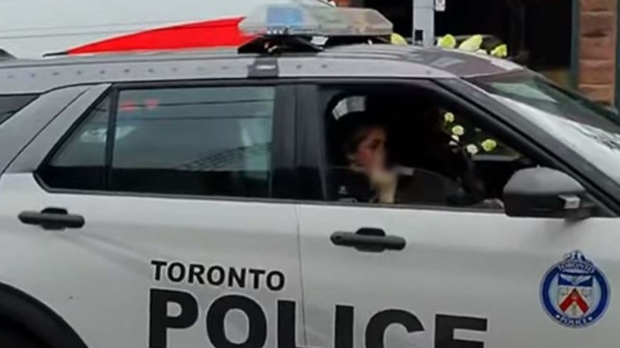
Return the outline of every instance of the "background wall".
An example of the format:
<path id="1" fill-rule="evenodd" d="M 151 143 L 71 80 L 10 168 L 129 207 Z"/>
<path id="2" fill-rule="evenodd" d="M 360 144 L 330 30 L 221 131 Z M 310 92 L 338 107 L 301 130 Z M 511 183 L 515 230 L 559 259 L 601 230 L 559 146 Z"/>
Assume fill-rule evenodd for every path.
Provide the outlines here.
<path id="1" fill-rule="evenodd" d="M 595 100 L 609 103 L 613 103 L 615 95 L 616 75 L 616 64 L 617 6 L 617 0 L 580 0 L 580 29 L 579 52 L 579 88 L 588 95 Z"/>

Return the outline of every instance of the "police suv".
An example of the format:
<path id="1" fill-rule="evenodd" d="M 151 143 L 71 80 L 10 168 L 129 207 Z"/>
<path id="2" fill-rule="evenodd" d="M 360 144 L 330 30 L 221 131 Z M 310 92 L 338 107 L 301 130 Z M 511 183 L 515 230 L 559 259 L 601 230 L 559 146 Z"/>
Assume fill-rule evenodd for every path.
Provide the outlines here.
<path id="1" fill-rule="evenodd" d="M 184 348 L 277 348 L 430 347 L 440 348 L 615 347 L 620 339 L 620 300 L 613 287 L 620 284 L 620 225 L 615 219 L 620 213 L 620 126 L 616 115 L 518 65 L 479 54 L 385 44 L 392 25 L 375 11 L 300 4 L 262 7 L 242 23 L 244 30 L 261 35 L 237 50 L 137 54 L 26 60 L 8 58 L 0 63 L 0 339 L 1 347 L 58 348 L 115 347 Z M 336 131 L 340 122 L 361 112 L 378 116 L 387 132 L 390 161 L 406 168 L 392 205 L 339 198 L 347 188 L 338 180 L 347 168 Z"/>

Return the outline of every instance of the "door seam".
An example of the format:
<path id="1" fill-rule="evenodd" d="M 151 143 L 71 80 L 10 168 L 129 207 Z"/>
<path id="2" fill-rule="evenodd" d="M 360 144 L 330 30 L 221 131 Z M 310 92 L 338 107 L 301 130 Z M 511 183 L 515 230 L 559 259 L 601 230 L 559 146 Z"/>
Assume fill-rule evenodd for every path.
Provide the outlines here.
<path id="1" fill-rule="evenodd" d="M 301 294 L 301 307 L 300 311 L 301 315 L 302 332 L 303 346 L 307 346 L 308 345 L 306 320 L 305 291 L 304 281 L 303 262 L 301 242 L 301 224 L 299 212 L 299 205 L 295 203 L 294 208 L 295 216 L 297 232 L 297 245 L 298 253 L 299 261 L 298 259 L 299 265 Z"/>

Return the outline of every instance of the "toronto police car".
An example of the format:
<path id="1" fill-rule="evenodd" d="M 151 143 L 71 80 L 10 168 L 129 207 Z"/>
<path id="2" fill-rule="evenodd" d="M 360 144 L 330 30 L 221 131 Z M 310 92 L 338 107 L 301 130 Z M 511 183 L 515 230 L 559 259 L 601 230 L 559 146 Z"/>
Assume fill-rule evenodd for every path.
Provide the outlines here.
<path id="1" fill-rule="evenodd" d="M 72 348 L 97 347 L 334 348 L 433 347 L 437 348 L 614 347 L 620 339 L 620 222 L 614 219 L 620 214 L 620 126 L 616 115 L 518 65 L 478 54 L 386 44 L 392 25 L 375 11 L 300 4 L 261 7 L 240 25 L 258 38 L 234 51 L 209 51 L 60 58 L 41 60 L 6 59 L 0 65 L 0 341 L 1 347 Z M 399 176 L 390 198 L 377 197 L 378 181 L 371 184 L 360 166 L 379 152 Z M 352 139 L 341 137 L 342 124 L 356 126 Z"/>

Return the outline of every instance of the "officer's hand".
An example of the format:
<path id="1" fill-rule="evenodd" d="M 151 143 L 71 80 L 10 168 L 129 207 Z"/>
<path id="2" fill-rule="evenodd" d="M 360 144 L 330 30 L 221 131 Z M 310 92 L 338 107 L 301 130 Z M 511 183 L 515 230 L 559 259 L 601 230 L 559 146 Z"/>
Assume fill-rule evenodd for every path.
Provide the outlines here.
<path id="1" fill-rule="evenodd" d="M 391 172 L 384 169 L 377 169 L 371 173 L 370 178 L 372 186 L 377 191 L 378 197 L 380 203 L 394 203 L 397 188 L 398 184 L 398 177 L 396 173 Z"/>

